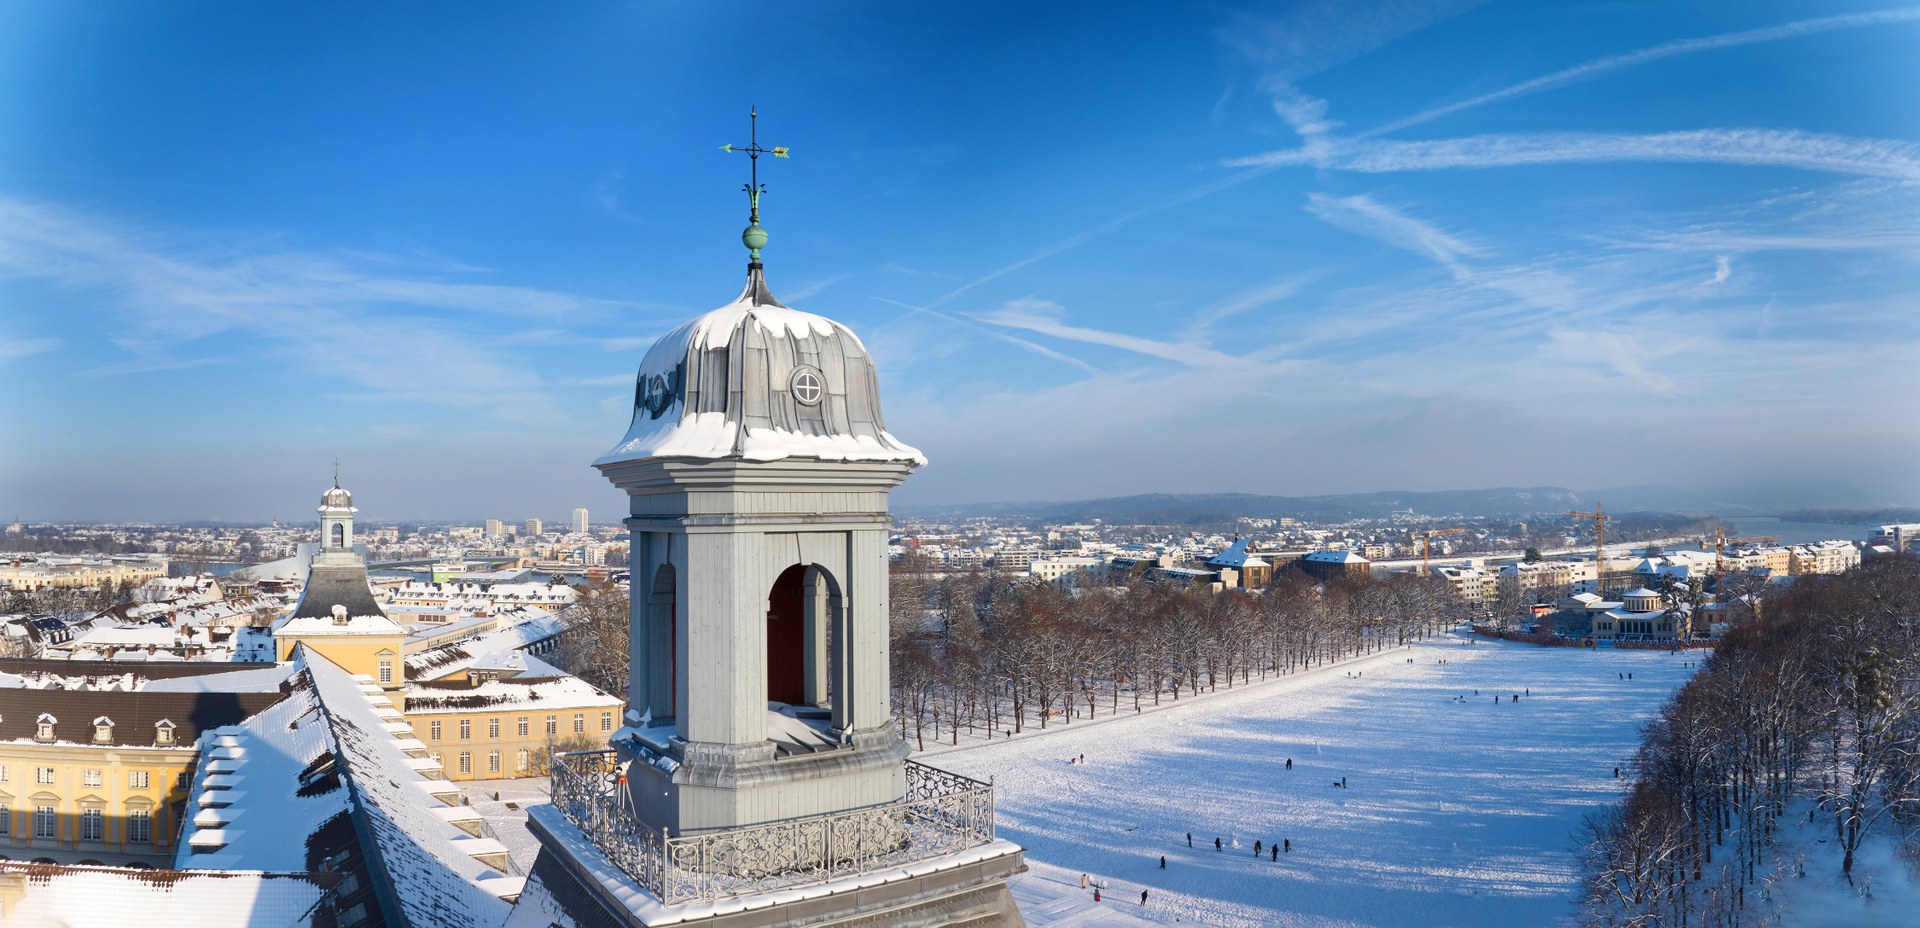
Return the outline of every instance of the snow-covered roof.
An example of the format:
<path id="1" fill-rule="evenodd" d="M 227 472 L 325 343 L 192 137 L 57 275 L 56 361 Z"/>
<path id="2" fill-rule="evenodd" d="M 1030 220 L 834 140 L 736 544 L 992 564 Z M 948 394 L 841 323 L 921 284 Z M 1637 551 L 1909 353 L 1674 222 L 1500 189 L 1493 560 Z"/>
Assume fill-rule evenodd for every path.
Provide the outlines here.
<path id="1" fill-rule="evenodd" d="M 204 928 L 307 925 L 333 878 L 313 873 L 273 873 L 196 870 L 141 870 L 109 867 L 63 866 L 0 860 L 0 887 L 12 877 L 24 878 L 24 892 L 5 899 L 6 924 L 25 926 L 141 924 L 146 925 L 192 925 Z"/>
<path id="2" fill-rule="evenodd" d="M 1244 537 L 1235 540 L 1232 544 L 1205 562 L 1210 566 L 1216 568 L 1225 567 L 1242 568 L 1271 566 L 1268 562 L 1250 553 L 1251 537 Z"/>
<path id="3" fill-rule="evenodd" d="M 404 636 L 405 629 L 384 615 L 352 615 L 344 622 L 336 622 L 333 618 L 310 617 L 296 617 L 287 619 L 274 630 L 277 635 L 291 637 L 300 637 L 334 635 L 387 635 Z"/>
<path id="4" fill-rule="evenodd" d="M 435 680 L 463 673 L 481 656 L 507 649 L 518 649 L 558 634 L 565 626 L 557 616 L 543 614 L 534 618 L 502 628 L 477 638 L 431 647 L 406 656 L 403 660 L 407 679 Z"/>
<path id="5" fill-rule="evenodd" d="M 1368 563 L 1367 559 L 1356 553 L 1345 550 L 1317 550 L 1307 554 L 1301 559 L 1318 563 L 1332 563 L 1341 564 Z"/>
<path id="6" fill-rule="evenodd" d="M 362 693 L 358 680 L 320 654 L 302 647 L 316 694 L 325 713 L 362 821 L 357 824 L 371 835 L 382 874 L 393 885 L 406 922 L 416 928 L 463 928 L 475 925 L 498 925 L 504 921 L 510 907 L 486 883 L 507 877 L 467 853 L 475 840 L 432 810 L 445 805 L 428 790 L 428 779 L 418 772 L 381 717 L 379 706 L 392 707 L 384 697 Z"/>
<path id="7" fill-rule="evenodd" d="M 215 730 L 215 739 L 203 758 L 190 794 L 194 796 L 183 816 L 183 845 L 188 845 L 202 829 L 215 828 L 222 832 L 218 850 L 195 853 L 182 848 L 179 862 L 205 868 L 292 871 L 310 870 L 308 843 L 330 820 L 349 813 L 353 803 L 337 774 L 319 770 L 334 761 L 334 742 L 309 681 L 303 676 L 297 689 L 287 700 L 237 725 Z M 208 793 L 209 776 L 223 776 L 221 793 L 245 792 L 237 803 Z M 216 755 L 237 759 L 231 770 L 216 775 L 207 768 Z M 221 805 L 211 807 L 202 801 L 208 797 L 220 799 Z"/>
<path id="8" fill-rule="evenodd" d="M 1659 597 L 1661 594 L 1645 587 L 1641 587 L 1623 594 L 1626 597 Z"/>
<path id="9" fill-rule="evenodd" d="M 270 667 L 238 670 L 229 672 L 151 680 L 143 684 L 140 689 L 146 692 L 265 692 L 278 691 L 295 670 L 294 665 L 290 663 Z"/>
<path id="10" fill-rule="evenodd" d="M 577 677 L 559 675 L 534 680 L 524 676 L 507 679 L 491 680 L 475 685 L 455 684 L 411 684 L 406 691 L 407 715 L 421 715 L 469 711 L 485 708 L 513 709 L 536 708 L 547 710 L 578 708 L 617 708 L 624 705 L 623 699 L 604 693 Z"/>
<path id="11" fill-rule="evenodd" d="M 796 457 L 838 461 L 885 461 L 924 465 L 925 456 L 887 433 L 880 412 L 877 372 L 863 344 L 850 330 L 824 317 L 788 308 L 772 298 L 756 265 L 737 300 L 678 327 L 659 339 L 645 355 L 638 372 L 633 419 L 624 440 L 593 463 L 599 467 L 654 458 L 690 458 L 770 461 Z"/>

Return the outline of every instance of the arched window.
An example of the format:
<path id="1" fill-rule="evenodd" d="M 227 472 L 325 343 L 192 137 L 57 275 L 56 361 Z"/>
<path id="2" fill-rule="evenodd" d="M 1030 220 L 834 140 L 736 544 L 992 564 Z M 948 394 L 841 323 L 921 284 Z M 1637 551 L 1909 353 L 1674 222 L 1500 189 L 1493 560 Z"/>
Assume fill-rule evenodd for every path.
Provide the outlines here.
<path id="1" fill-rule="evenodd" d="M 472 753 L 463 751 L 458 756 L 458 772 L 461 774 L 470 774 L 472 771 Z"/>
<path id="2" fill-rule="evenodd" d="M 331 531 L 331 547 L 336 548 L 345 548 L 345 528 L 344 524 L 335 522 L 332 526 Z"/>

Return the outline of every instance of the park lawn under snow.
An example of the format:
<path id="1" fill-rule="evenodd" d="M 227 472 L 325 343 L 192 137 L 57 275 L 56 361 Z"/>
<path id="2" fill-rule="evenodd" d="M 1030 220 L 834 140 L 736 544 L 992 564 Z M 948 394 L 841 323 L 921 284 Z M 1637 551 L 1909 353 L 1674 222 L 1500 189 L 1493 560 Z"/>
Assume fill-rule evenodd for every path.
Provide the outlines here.
<path id="1" fill-rule="evenodd" d="M 1024 846 L 1035 874 L 1077 894 L 1081 872 L 1108 883 L 1101 906 L 1154 922 L 1238 926 L 1542 926 L 1570 921 L 1580 889 L 1576 845 L 1582 817 L 1619 798 L 1642 726 L 1692 673 L 1699 654 L 1547 648 L 1450 636 L 1180 703 L 1177 708 L 1055 727 L 1050 733 L 927 752 L 926 761 L 969 776 L 995 779 L 999 834 Z M 1293 841 L 1277 862 L 1252 853 L 1253 842 Z M 1517 703 L 1492 698 L 1532 690 Z"/>

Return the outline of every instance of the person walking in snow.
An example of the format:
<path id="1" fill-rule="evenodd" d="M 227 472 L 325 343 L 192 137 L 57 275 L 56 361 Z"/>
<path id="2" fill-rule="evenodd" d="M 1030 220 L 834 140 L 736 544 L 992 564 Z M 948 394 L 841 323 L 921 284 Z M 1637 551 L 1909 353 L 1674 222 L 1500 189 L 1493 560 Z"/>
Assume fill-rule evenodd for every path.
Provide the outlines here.
<path id="1" fill-rule="evenodd" d="M 1101 900 L 1101 894 L 1099 888 L 1095 886 L 1093 893 L 1093 901 L 1098 904 Z"/>
<path id="2" fill-rule="evenodd" d="M 1291 770 L 1293 766 L 1291 758 L 1287 758 L 1285 764 L 1285 770 Z"/>
<path id="3" fill-rule="evenodd" d="M 1089 879 L 1088 874 L 1082 873 L 1080 880 L 1081 889 L 1085 889 L 1088 887 Z"/>
<path id="4" fill-rule="evenodd" d="M 1263 846 L 1262 841 L 1256 840 L 1254 851 L 1254 856 L 1257 857 L 1263 852 Z"/>
<path id="5" fill-rule="evenodd" d="M 1186 833 L 1186 837 L 1189 848 L 1193 848 L 1193 838 L 1191 832 Z"/>
<path id="6" fill-rule="evenodd" d="M 1144 907 L 1147 903 L 1148 899 L 1148 890 L 1142 890 L 1141 895 L 1141 900 L 1140 904 Z"/>
<path id="7" fill-rule="evenodd" d="M 1166 858 L 1163 854 L 1159 860 L 1159 868 L 1163 870 L 1166 869 Z"/>
<path id="8" fill-rule="evenodd" d="M 1223 848 L 1222 842 L 1220 838 L 1216 836 L 1215 843 L 1216 847 L 1216 851 L 1221 851 Z"/>
<path id="9" fill-rule="evenodd" d="M 1289 839 L 1283 839 L 1283 847 L 1286 852 L 1290 853 L 1291 847 L 1290 837 Z"/>
<path id="10" fill-rule="evenodd" d="M 1269 848 L 1270 856 L 1270 860 L 1277 863 L 1277 857 L 1280 850 L 1279 845 L 1270 845 Z"/>

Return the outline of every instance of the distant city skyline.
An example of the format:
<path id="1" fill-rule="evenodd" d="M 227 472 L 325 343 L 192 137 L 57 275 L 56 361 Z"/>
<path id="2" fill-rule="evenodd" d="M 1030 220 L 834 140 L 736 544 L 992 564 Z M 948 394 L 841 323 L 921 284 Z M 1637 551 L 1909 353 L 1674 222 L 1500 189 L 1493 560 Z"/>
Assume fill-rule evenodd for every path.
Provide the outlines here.
<path id="1" fill-rule="evenodd" d="M 1920 7 L 1857 2 L 1560 6 L 1322 2 L 1204 6 L 648 7 L 608 3 L 539 10 L 15 3 L 0 9 L 0 485 L 0 518 L 48 521 L 308 520 L 334 466 L 374 518 L 568 522 L 575 507 L 614 517 L 626 501 L 587 465 L 625 432 L 640 355 L 665 330 L 734 296 L 743 274 L 744 160 L 716 149 L 746 140 L 748 107 L 759 107 L 763 143 L 792 146 L 793 158 L 762 166 L 769 284 L 784 302 L 848 324 L 878 358 L 887 427 L 932 460 L 894 494 L 900 506 L 1227 491 L 1293 496 L 1508 486 L 1658 486 L 1766 507 L 1920 504 L 1916 285 L 1920 280 Z"/>

